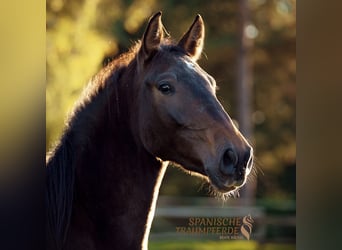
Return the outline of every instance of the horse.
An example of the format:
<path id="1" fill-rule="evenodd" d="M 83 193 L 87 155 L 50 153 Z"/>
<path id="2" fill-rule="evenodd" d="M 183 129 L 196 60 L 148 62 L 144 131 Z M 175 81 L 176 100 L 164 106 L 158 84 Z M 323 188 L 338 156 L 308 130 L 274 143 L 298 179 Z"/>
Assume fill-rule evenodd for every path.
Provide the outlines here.
<path id="1" fill-rule="evenodd" d="M 160 11 L 151 17 L 142 38 L 127 52 L 122 54 L 100 70 L 91 80 L 69 118 L 67 125 L 58 144 L 47 157 L 46 199 L 47 209 L 47 241 L 48 249 L 121 249 L 147 249 L 149 233 L 154 213 L 159 189 L 166 169 L 169 163 L 177 164 L 186 171 L 199 176 L 207 181 L 218 193 L 229 194 L 244 185 L 253 165 L 253 149 L 237 128 L 216 97 L 216 81 L 197 64 L 203 48 L 205 33 L 203 19 L 198 14 L 188 30 L 179 41 L 175 42 L 165 35 Z"/>

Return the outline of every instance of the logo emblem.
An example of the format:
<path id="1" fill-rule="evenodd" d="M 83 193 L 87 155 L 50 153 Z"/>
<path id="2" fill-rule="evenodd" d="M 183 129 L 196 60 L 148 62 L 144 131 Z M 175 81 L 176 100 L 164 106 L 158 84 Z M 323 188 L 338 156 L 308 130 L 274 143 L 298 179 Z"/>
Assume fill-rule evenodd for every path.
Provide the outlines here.
<path id="1" fill-rule="evenodd" d="M 242 222 L 244 223 L 241 226 L 240 230 L 242 235 L 248 240 L 250 239 L 250 236 L 252 232 L 252 228 L 253 226 L 252 224 L 254 221 L 251 216 L 250 214 L 246 216 L 244 216 Z"/>

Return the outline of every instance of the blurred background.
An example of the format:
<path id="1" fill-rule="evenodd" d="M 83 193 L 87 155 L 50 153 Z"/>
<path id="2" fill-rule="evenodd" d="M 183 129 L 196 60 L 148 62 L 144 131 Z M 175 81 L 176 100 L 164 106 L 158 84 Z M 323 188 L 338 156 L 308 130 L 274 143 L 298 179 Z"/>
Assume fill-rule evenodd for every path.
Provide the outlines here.
<path id="1" fill-rule="evenodd" d="M 296 0 L 276 0 L 186 1 L 168 0 L 164 1 L 148 0 L 141 1 L 135 0 L 49 0 L 46 4 L 47 35 L 46 102 L 46 147 L 49 151 L 61 134 L 66 117 L 89 79 L 115 56 L 126 51 L 136 40 L 141 38 L 149 17 L 157 11 L 163 10 L 162 20 L 171 37 L 177 40 L 189 28 L 196 14 L 200 13 L 205 22 L 206 34 L 204 53 L 198 63 L 215 78 L 219 87 L 217 94 L 224 107 L 255 148 L 257 176 L 251 178 L 247 184 L 240 192 L 240 198 L 231 198 L 224 202 L 209 195 L 208 190 L 199 179 L 186 174 L 175 167 L 169 167 L 162 185 L 150 237 L 149 249 L 295 249 L 296 231 L 295 217 L 296 213 L 296 142 L 295 138 L 296 74 Z M 253 217 L 254 223 L 250 240 L 219 240 L 217 235 L 187 235 L 176 233 L 176 227 L 185 225 L 189 217 L 242 217 L 249 214 Z"/>

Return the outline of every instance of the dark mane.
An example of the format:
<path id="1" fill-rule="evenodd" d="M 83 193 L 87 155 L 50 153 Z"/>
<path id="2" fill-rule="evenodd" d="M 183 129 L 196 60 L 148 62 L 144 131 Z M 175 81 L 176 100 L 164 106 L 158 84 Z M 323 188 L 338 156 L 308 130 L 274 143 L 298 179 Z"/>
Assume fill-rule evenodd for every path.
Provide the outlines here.
<path id="1" fill-rule="evenodd" d="M 78 130 L 91 130 L 92 128 L 100 118 L 100 114 L 93 118 L 91 109 L 99 109 L 107 99 L 111 89 L 116 88 L 122 73 L 134 59 L 140 47 L 140 42 L 138 42 L 127 52 L 120 55 L 116 58 L 91 79 L 74 109 L 71 113 L 61 139 L 55 148 L 48 153 L 47 162 L 47 191 L 46 195 L 47 207 L 47 231 L 48 235 L 56 244 L 57 250 L 61 247 L 58 243 L 65 240 L 67 230 L 71 215 L 74 192 L 75 172 L 75 167 L 74 160 L 76 150 L 74 145 L 85 147 L 88 143 L 84 144 L 83 142 L 87 142 L 89 138 L 81 137 L 81 134 L 85 135 L 90 133 L 74 133 Z M 116 112 L 117 116 L 119 111 L 115 108 L 108 111 L 112 114 Z"/>

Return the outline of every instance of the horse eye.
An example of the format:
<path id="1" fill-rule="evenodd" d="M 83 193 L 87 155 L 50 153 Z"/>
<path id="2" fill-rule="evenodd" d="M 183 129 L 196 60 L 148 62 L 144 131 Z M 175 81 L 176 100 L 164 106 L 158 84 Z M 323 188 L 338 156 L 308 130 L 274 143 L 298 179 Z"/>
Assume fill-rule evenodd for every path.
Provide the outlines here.
<path id="1" fill-rule="evenodd" d="M 164 84 L 160 84 L 158 88 L 158 89 L 161 93 L 165 95 L 172 94 L 174 91 L 172 86 L 168 83 L 162 83 Z"/>

